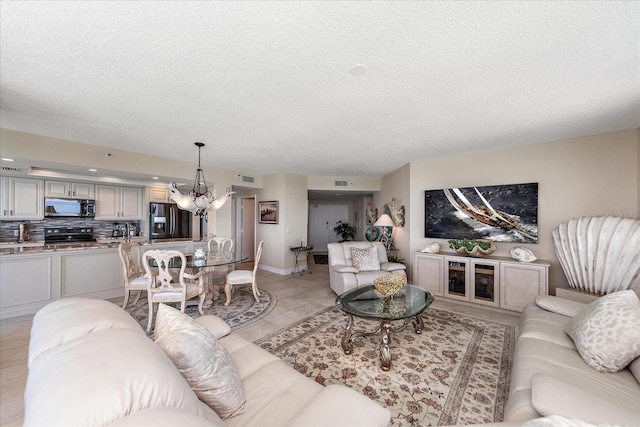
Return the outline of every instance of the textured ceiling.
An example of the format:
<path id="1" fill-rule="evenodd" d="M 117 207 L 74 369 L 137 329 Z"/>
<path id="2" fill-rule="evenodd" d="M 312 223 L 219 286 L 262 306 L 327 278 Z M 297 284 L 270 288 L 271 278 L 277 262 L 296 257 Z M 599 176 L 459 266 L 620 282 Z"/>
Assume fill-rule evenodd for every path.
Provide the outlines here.
<path id="1" fill-rule="evenodd" d="M 201 163 L 253 173 L 291 172 L 310 175 L 382 176 L 415 159 L 549 141 L 640 127 L 640 1 L 385 2 L 254 2 L 0 1 L 0 39 L 1 127 L 165 157 L 198 158 L 193 141 L 206 142 Z M 354 75 L 349 70 L 358 63 L 367 67 L 364 74 Z"/>

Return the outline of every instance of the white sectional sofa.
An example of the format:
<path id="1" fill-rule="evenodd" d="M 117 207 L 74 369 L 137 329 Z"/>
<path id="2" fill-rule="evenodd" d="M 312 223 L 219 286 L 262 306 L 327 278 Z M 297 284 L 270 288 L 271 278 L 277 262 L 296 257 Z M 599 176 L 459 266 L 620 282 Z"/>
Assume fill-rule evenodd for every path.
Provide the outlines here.
<path id="1" fill-rule="evenodd" d="M 176 425 L 217 426 L 386 426 L 390 420 L 389 411 L 363 395 L 345 387 L 335 385 L 324 387 L 293 369 L 273 355 L 230 331 L 226 323 L 214 316 L 203 316 L 196 320 L 215 336 L 231 357 L 241 380 L 246 400 L 242 413 L 222 420 L 213 409 L 200 400 L 172 361 L 165 353 L 123 309 L 108 301 L 80 298 L 66 298 L 55 301 L 43 308 L 35 315 L 32 328 L 28 360 L 29 369 L 25 395 L 25 426 L 61 425 L 168 426 Z"/>
<path id="2" fill-rule="evenodd" d="M 400 263 L 389 262 L 386 250 L 383 244 L 379 242 L 357 241 L 344 241 L 346 242 L 332 243 L 328 243 L 328 257 L 331 289 L 338 295 L 356 287 L 368 284 L 372 284 L 376 278 L 394 271 L 407 269 L 405 265 Z M 359 264 L 353 257 L 353 249 L 361 251 L 370 251 L 376 259 L 371 263 L 363 263 Z"/>
<path id="3" fill-rule="evenodd" d="M 585 313 L 586 304 L 552 296 L 539 296 L 535 302 L 529 304 L 522 313 L 518 338 L 515 346 L 514 361 L 509 395 L 505 411 L 504 420 L 514 425 L 541 417 L 555 416 L 570 420 L 579 420 L 589 423 L 640 426 L 640 357 L 636 357 L 627 367 L 617 372 L 600 372 L 585 362 L 572 339 L 564 330 L 573 317 Z M 633 347 L 636 353 L 640 347 L 639 333 L 621 334 L 616 319 L 609 317 L 604 321 L 597 320 L 597 325 L 603 327 L 602 331 L 591 331 L 602 344 L 611 347 L 613 343 L 621 344 L 625 349 Z M 634 328 L 640 331 L 640 305 L 636 304 L 632 315 L 622 320 L 632 322 L 626 326 L 628 332 Z M 606 362 L 606 357 L 589 350 L 594 358 Z M 579 425 L 575 424 L 548 424 L 533 422 L 529 425 Z M 615 356 L 621 352 L 613 350 Z"/>

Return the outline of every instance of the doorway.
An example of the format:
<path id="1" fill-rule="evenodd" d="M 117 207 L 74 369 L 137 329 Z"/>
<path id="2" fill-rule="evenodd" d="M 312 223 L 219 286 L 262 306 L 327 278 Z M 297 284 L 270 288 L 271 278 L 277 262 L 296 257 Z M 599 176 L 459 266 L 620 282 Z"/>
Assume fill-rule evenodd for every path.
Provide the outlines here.
<path id="1" fill-rule="evenodd" d="M 247 196 L 245 197 L 237 197 L 236 202 L 236 255 L 243 258 L 248 258 L 248 261 L 253 261 L 255 252 L 255 239 L 256 205 L 256 200 L 255 196 Z"/>
<path id="2" fill-rule="evenodd" d="M 335 233 L 334 228 L 338 221 L 349 222 L 349 205 L 327 204 L 311 204 L 309 210 L 309 243 L 313 243 L 315 251 L 323 252 L 327 250 L 327 243 L 340 241 L 340 237 Z"/>

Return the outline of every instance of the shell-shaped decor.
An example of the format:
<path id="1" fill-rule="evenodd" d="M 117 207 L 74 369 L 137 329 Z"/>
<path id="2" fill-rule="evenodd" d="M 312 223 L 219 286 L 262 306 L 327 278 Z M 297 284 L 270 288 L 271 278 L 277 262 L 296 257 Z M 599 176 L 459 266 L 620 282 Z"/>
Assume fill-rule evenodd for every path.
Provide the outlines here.
<path id="1" fill-rule="evenodd" d="M 526 248 L 522 247 L 514 247 L 510 250 L 510 254 L 512 258 L 517 260 L 521 262 L 526 262 L 530 263 L 538 259 L 537 258 L 532 251 Z"/>
<path id="2" fill-rule="evenodd" d="M 426 253 L 439 253 L 440 251 L 440 246 L 438 243 L 434 242 L 435 243 L 431 243 L 425 246 L 425 248 L 421 250 L 421 252 Z"/>
<path id="3" fill-rule="evenodd" d="M 573 219 L 561 224 L 552 231 L 555 251 L 569 283 L 570 287 L 599 295 L 604 295 L 617 291 L 640 287 L 640 219 L 606 216 L 604 217 L 585 217 Z"/>
<path id="4" fill-rule="evenodd" d="M 458 254 L 470 256 L 479 258 L 492 253 L 497 249 L 495 244 L 492 240 L 480 239 L 469 240 L 467 239 L 453 239 L 448 241 L 450 248 L 455 250 Z"/>

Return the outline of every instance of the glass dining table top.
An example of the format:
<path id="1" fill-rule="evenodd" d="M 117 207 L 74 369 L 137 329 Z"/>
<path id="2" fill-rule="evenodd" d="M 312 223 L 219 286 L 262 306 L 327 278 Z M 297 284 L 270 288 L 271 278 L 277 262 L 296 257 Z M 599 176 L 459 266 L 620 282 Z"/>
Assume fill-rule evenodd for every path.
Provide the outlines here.
<path id="1" fill-rule="evenodd" d="M 248 256 L 237 256 L 233 254 L 221 254 L 217 252 L 204 252 L 204 256 L 197 256 L 193 253 L 185 254 L 186 262 L 186 268 L 192 268 L 211 267 L 227 265 L 248 261 Z M 181 259 L 178 257 L 173 257 L 169 263 L 169 268 L 181 268 Z M 155 259 L 151 258 L 149 260 L 149 266 L 156 267 Z"/>

